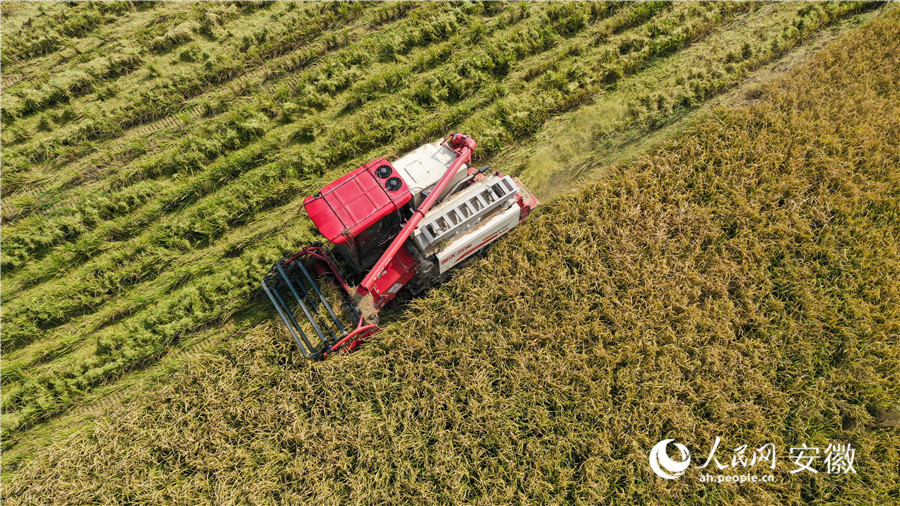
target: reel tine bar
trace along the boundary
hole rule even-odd
[[[279,314],[304,356],[308,358],[321,358],[324,352],[328,352],[331,346],[348,335],[346,329],[302,262],[304,256],[302,253],[278,261],[268,274],[262,280],[262,287]],[[292,300],[296,302],[293,307],[299,306],[309,324],[304,332],[304,326],[299,322],[291,305],[285,302],[285,298]],[[325,307],[328,317],[318,317],[319,304]],[[289,292],[291,297],[282,296]],[[309,339],[314,332],[315,338]]]

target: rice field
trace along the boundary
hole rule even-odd
[[[15,502],[398,502],[656,502],[796,502],[813,499],[888,503],[900,493],[896,470],[897,356],[897,94],[897,14],[893,6],[863,3],[103,3],[3,3],[2,74],[2,433],[5,501]],[[358,354],[314,365],[303,362],[281,332],[257,281],[277,258],[314,238],[301,209],[302,198],[344,171],[377,156],[401,152],[457,129],[478,139],[477,160],[519,175],[542,197],[603,174],[576,195],[560,196],[511,236],[443,287],[389,313],[387,330]],[[644,464],[649,446],[666,436],[705,441],[717,434],[781,443],[843,439],[860,448],[859,476],[786,478],[773,486],[701,488],[695,481],[660,483]],[[706,110],[710,103],[828,31],[848,34],[778,81],[751,89],[750,104]],[[687,121],[691,126],[648,156],[610,167],[600,162]]]

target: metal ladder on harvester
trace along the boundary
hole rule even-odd
[[[456,195],[450,195],[446,203],[431,211],[422,221],[413,236],[419,246],[423,251],[433,246],[457,236],[481,222],[482,218],[498,208],[516,194],[516,186],[510,176],[505,176],[495,182],[463,191]]]

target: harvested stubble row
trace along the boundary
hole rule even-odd
[[[900,233],[900,89],[900,17],[894,12],[836,43],[763,92],[757,102],[742,109],[717,110],[681,138],[572,197],[558,200],[446,285],[410,305],[371,345],[355,355],[314,364],[303,362],[272,321],[240,340],[200,356],[164,385],[110,413],[89,435],[78,435],[44,452],[6,483],[7,503],[57,502],[403,502],[704,503],[895,502],[900,491],[898,417]],[[728,445],[772,443],[782,451],[795,444],[851,443],[856,450],[856,474],[789,473],[790,461],[778,463],[776,483],[747,486],[702,484],[694,467],[678,481],[657,480],[647,465],[647,450],[660,439],[673,437],[695,448],[708,448],[717,435]]]

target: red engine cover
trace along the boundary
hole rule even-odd
[[[306,211],[322,235],[333,244],[342,244],[410,201],[412,195],[406,183],[388,161],[382,158],[368,163],[324,187],[318,195],[308,197],[303,201]]]

